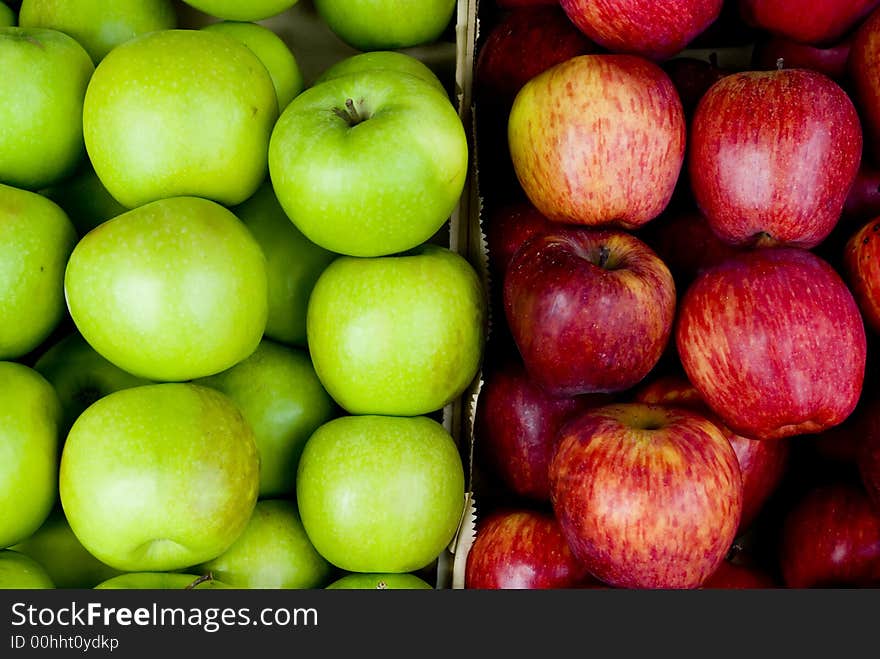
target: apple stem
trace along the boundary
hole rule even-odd
[[[781,71],[783,69],[784,65],[784,60],[782,57],[778,57],[780,58],[777,58],[776,63],[777,70]]]
[[[347,122],[352,127],[360,123],[365,120],[358,110],[352,98],[347,98],[345,102],[345,109],[334,108],[334,112],[341,118]]]
[[[208,572],[207,574],[199,576],[199,577],[185,587],[186,590],[196,589],[195,588],[202,583],[209,581],[213,581],[213,576],[212,572]]]
[[[605,268],[607,264],[610,257],[611,251],[607,246],[603,245],[599,249],[598,263],[596,264],[601,268]]]

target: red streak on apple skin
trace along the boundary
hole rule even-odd
[[[669,340],[674,319],[676,301],[675,286],[668,268],[647,245],[632,235],[618,231],[572,228],[534,237],[518,250],[508,268],[503,291],[505,314],[510,331],[531,378],[548,393],[557,396],[570,396],[587,393],[613,393],[630,387],[643,379],[660,358]],[[610,252],[607,267],[596,265],[597,254],[604,245]]]
[[[865,224],[849,238],[846,244],[843,259],[847,280],[858,304],[867,325],[876,333],[880,333],[880,216]]]
[[[859,167],[863,140],[859,117],[849,96],[830,78],[814,71],[787,69],[779,71],[749,71],[727,75],[711,87],[698,104],[692,123],[688,167],[694,198],[716,235],[732,245],[754,245],[764,233],[776,244],[812,248],[824,240],[836,225]]]
[[[765,31],[805,44],[827,45],[839,39],[855,26],[879,4],[878,0],[739,0],[740,9],[746,22]]]
[[[853,411],[861,394],[865,374],[867,346],[864,325],[854,298],[839,275],[829,264],[805,249],[778,247],[741,253],[701,273],[681,298],[675,333],[676,345],[685,373],[711,409],[735,432],[757,439],[774,439],[820,431],[843,422]]]
[[[686,126],[681,101],[668,75],[658,65],[637,56],[597,54],[577,56],[553,67],[527,82],[516,96],[508,120],[508,138],[511,160],[519,183],[535,207],[551,220],[572,224],[613,225],[632,230],[656,217],[669,203],[684,160]]]
[[[587,570],[573,555],[553,514],[529,510],[504,510],[492,513],[479,523],[474,541],[467,558],[465,576],[465,589],[546,589],[578,587],[590,577]]]
[[[736,455],[742,476],[743,488],[743,508],[737,535],[744,533],[762,510],[764,505],[782,481],[789,463],[790,439],[766,441],[757,440],[735,433],[710,410],[695,387],[685,378],[675,375],[669,375],[654,380],[634,392],[633,401],[648,404],[683,407],[697,412],[716,425],[730,443]]]
[[[577,27],[597,43],[614,52],[635,54],[654,60],[662,60],[676,54],[718,18],[723,4],[722,0],[688,0],[682,1],[632,0],[560,0],[561,6]]]
[[[716,571],[732,544],[742,510],[742,481],[735,453],[716,426],[692,410],[630,403],[605,406],[582,414],[564,425],[551,466],[551,503],[572,551],[596,578],[611,586],[630,588],[697,588]]]
[[[784,582],[790,588],[847,587],[877,587],[880,583],[880,517],[863,490],[852,484],[835,483],[817,488],[807,493],[788,513],[783,523],[780,547],[780,565]]]

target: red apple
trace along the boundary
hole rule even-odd
[[[639,236],[653,249],[669,268],[679,288],[683,291],[700,271],[723,260],[739,251],[737,248],[721,240],[711,229],[705,219],[698,211],[688,210],[665,213],[644,227]]]
[[[688,166],[691,187],[696,201],[713,231],[724,241],[738,246],[780,244],[811,248],[816,246],[831,232],[837,222],[861,161],[862,135],[859,117],[849,96],[838,84],[823,74],[798,68],[768,71],[744,71],[723,77],[704,95],[695,112],[691,126]]]
[[[839,225],[858,227],[869,220],[880,215],[880,168],[863,161],[848,194]]]
[[[660,2],[653,0],[560,0],[560,4],[573,23],[595,42],[614,52],[638,55],[655,60],[662,60],[679,53],[698,35],[709,27],[720,16],[723,0],[667,0]]]
[[[506,509],[494,512],[477,522],[476,534],[466,560],[464,587],[468,589],[554,589],[579,587],[582,582],[592,582],[586,569],[573,555],[555,517],[548,512],[526,509]]]
[[[503,287],[505,316],[530,378],[551,395],[566,396],[597,392],[613,393],[632,387],[644,378],[659,360],[669,340],[675,313],[676,297],[673,279],[667,267],[645,243],[625,231],[579,228],[564,228],[532,238],[517,251],[509,265]]]
[[[757,70],[775,70],[780,68],[795,69],[803,68],[819,72],[831,78],[840,84],[846,80],[848,59],[851,46],[851,39],[847,38],[826,46],[815,46],[768,34],[756,42],[752,52],[751,67]]]
[[[518,357],[488,365],[484,371],[484,380],[477,403],[474,426],[475,447],[481,462],[502,481],[508,490],[518,496],[540,501],[549,501],[549,464],[554,450],[557,430],[574,414],[610,401],[606,395],[596,394],[561,398],[549,395],[529,378]]]
[[[874,164],[880,162],[880,99],[880,9],[875,9],[858,28],[853,37],[848,62],[849,76],[865,131],[872,138],[866,141],[866,151],[873,159]]]
[[[702,589],[768,589],[778,587],[775,581],[767,572],[754,567],[738,564],[725,559],[719,567],[702,585]]]
[[[846,244],[843,259],[847,281],[858,304],[867,325],[875,332],[880,333],[880,217],[876,217],[865,224],[850,237]]]
[[[854,298],[841,277],[827,262],[807,250],[784,247],[771,247],[737,254],[699,274],[680,300],[675,337],[678,353],[687,377],[713,411],[735,432],[758,439],[774,439],[821,431],[841,423],[853,412],[861,394],[866,367],[867,343],[863,322]]]
[[[523,190],[536,208],[550,220],[595,226],[613,224],[625,229],[637,228],[660,214],[669,203],[683,164],[686,126],[681,101],[669,76],[656,64],[633,55],[594,54],[577,56],[551,68],[527,82],[515,98],[508,120],[508,141],[513,168]]]
[[[673,58],[664,62],[660,65],[670,77],[680,96],[686,117],[691,117],[699,101],[708,89],[716,82],[729,73],[719,67],[717,61],[717,55],[713,53],[710,59],[702,59],[692,56],[685,56]]]
[[[880,587],[880,516],[861,487],[852,483],[836,482],[814,487],[797,501],[784,517],[780,541],[779,557],[781,572],[785,585],[790,588],[849,587]]]
[[[786,473],[790,450],[790,439],[766,441],[755,440],[733,432],[709,409],[696,389],[686,378],[678,375],[668,375],[652,380],[633,393],[633,401],[647,404],[676,406],[694,410],[715,424],[730,443],[736,455],[742,477],[743,489],[742,513],[737,535],[743,533],[761,512],[767,500],[777,489]]]
[[[826,44],[835,42],[856,26],[879,4],[878,0],[739,0],[739,6],[744,19],[747,23],[767,32],[798,42],[809,44]]]
[[[550,464],[551,504],[572,552],[597,579],[611,586],[630,588],[697,588],[717,570],[731,546],[742,510],[742,481],[734,450],[715,425],[699,414],[686,409],[631,403],[605,406],[577,415],[560,430],[557,450]]]
[[[499,285],[513,256],[522,244],[535,235],[546,233],[558,229],[560,225],[549,220],[543,215],[526,199],[519,199],[501,203],[488,209],[486,213],[485,226],[486,243],[490,268]]]
[[[530,79],[554,65],[561,63],[575,56],[595,52],[596,47],[581,31],[577,29],[558,5],[554,4],[527,6],[513,10],[502,16],[491,28],[479,49],[474,72],[474,92],[483,96],[492,96],[512,99],[522,86]]]

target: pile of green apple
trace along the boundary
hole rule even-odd
[[[333,32],[360,51],[327,67],[313,82],[305,80],[290,46],[262,21],[290,9],[296,0],[192,0],[189,4],[212,19],[201,28],[179,26],[175,4],[165,0],[78,0],[65,3],[27,0],[0,8],[0,295],[0,587],[117,588],[398,588],[428,587],[429,574],[456,534],[465,502],[465,477],[459,445],[444,423],[444,412],[476,378],[484,348],[487,301],[475,267],[441,241],[466,183],[469,153],[466,133],[446,87],[429,65],[400,49],[437,40],[450,23],[455,2],[429,0],[411,21],[390,2],[321,0],[314,7]]]

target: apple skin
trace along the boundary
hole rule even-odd
[[[813,248],[825,239],[837,223],[860,164],[863,137],[859,116],[847,93],[835,82],[819,72],[798,69],[741,72],[723,77],[706,92],[696,109],[691,126],[688,159],[689,178],[696,203],[715,233],[729,244],[746,246],[774,244]]]
[[[738,0],[741,15],[748,24],[767,32],[799,43],[823,45],[837,41],[862,22],[878,5],[878,0]]]
[[[58,205],[33,192],[12,187],[0,183],[0,360],[13,360],[22,357],[37,348],[60,324],[65,314],[63,281],[66,264],[77,240],[76,232],[68,216]]]
[[[551,232],[559,228],[559,223],[551,221],[543,215],[526,199],[518,199],[502,203],[490,208],[486,213],[485,230],[489,264],[490,269],[500,285],[510,262],[516,252],[527,240],[536,235]]]
[[[743,488],[742,511],[737,536],[746,531],[761,512],[766,502],[780,485],[787,472],[791,447],[788,439],[765,441],[754,440],[731,431],[707,406],[694,386],[681,375],[666,375],[654,379],[634,392],[633,401],[655,405],[668,405],[682,407],[698,412],[714,423],[730,443],[736,455],[742,477]]]
[[[152,384],[152,381],[132,375],[111,363],[95,351],[78,332],[73,332],[47,348],[34,363],[33,368],[43,376],[54,388],[59,397],[62,408],[61,428],[64,437],[76,419],[85,409],[98,399],[115,391],[136,386]]]
[[[779,563],[784,583],[789,588],[861,587],[876,587],[880,582],[880,516],[863,489],[855,484],[844,482],[816,485],[794,503],[784,517],[779,543]]]
[[[302,523],[315,549],[333,565],[350,572],[412,572],[424,568],[435,560],[454,537],[464,508],[464,469],[458,449],[451,435],[437,422],[427,417],[402,417],[358,415],[335,418],[315,431],[305,446],[297,472],[296,497]]]
[[[236,588],[259,589],[306,589],[323,587],[330,578],[333,568],[315,549],[305,532],[295,502],[281,499],[264,499],[257,502],[247,527],[235,542],[221,555],[197,567],[194,571],[200,574],[209,573],[223,583]]]
[[[550,220],[593,226],[615,224],[626,229],[635,229],[659,215],[670,201],[684,161],[686,127],[681,101],[671,79],[659,66],[636,55],[590,54],[573,57],[527,81],[515,98],[508,119],[508,139],[510,155],[517,179],[533,205]]]
[[[827,46],[817,46],[796,42],[779,36],[767,35],[757,41],[752,52],[751,68],[759,70],[774,70],[778,68],[778,60],[783,59],[783,68],[805,68],[822,73],[842,85],[847,83],[848,60],[851,47],[851,38],[848,37]]]
[[[449,97],[427,81],[397,70],[369,69],[330,79],[306,89],[287,106],[273,129],[269,150],[269,170],[276,197],[293,223],[313,242],[331,251],[354,256],[380,256],[404,251],[426,242],[443,226],[458,203],[468,173],[468,146],[463,124]]]
[[[667,589],[697,588],[717,570],[731,546],[739,523],[742,507],[742,479],[734,450],[718,428],[704,417],[687,409],[624,403],[592,409],[570,420],[560,431],[557,448],[550,466],[552,508],[572,551],[594,577],[611,587]]]
[[[325,389],[342,408],[351,414],[372,414],[414,416],[435,412],[461,395],[476,375],[481,361],[486,334],[487,303],[480,279],[473,266],[461,255],[440,245],[427,244],[399,255],[370,258],[340,256],[323,271],[310,296],[307,313],[307,341],[314,368]]]
[[[99,561],[84,548],[71,529],[60,505],[56,505],[46,520],[34,534],[10,548],[34,559],[45,569],[55,588],[72,589],[92,588],[103,581],[119,575],[119,571]]]
[[[260,246],[266,259],[268,295],[268,312],[265,331],[265,337],[296,347],[307,348],[306,317],[309,297],[320,274],[339,255],[317,245],[304,236],[288,218],[278,202],[270,181],[266,180],[255,194],[242,204],[231,209],[236,216],[243,222]]]
[[[719,17],[724,0],[689,0],[684,2],[658,3],[648,0],[560,0],[561,7],[576,26],[596,43],[613,52],[637,55],[653,60],[664,60],[680,52],[698,35],[708,28]]]
[[[389,70],[407,73],[414,75],[431,84],[446,95],[446,88],[435,72],[423,61],[402,51],[388,50],[378,50],[359,53],[345,57],[326,68],[315,81],[313,85],[332,79],[366,70]]]
[[[54,589],[55,585],[46,571],[38,562],[28,556],[12,550],[0,550],[0,589]]]
[[[0,1],[0,27],[6,27],[15,26],[18,18],[11,8],[4,3]]]
[[[128,572],[110,578],[95,585],[94,589],[153,590],[182,590],[191,588],[199,590],[220,589],[230,588],[225,584],[213,579],[198,582],[202,575],[185,573],[149,572]]]
[[[260,485],[259,494],[261,498],[292,494],[295,489],[295,479],[297,464],[305,443],[314,431],[337,414],[337,408],[319,380],[306,349],[291,348],[264,338],[251,355],[227,370],[215,375],[194,380],[194,383],[216,389],[228,395],[239,407],[246,420],[253,430],[260,459]]]
[[[134,375],[156,381],[181,381],[211,375],[226,369],[250,355],[261,341],[267,319],[268,305],[266,262],[262,250],[245,225],[229,210],[210,200],[193,197],[179,197],[155,201],[127,212],[100,225],[78,242],[67,263],[64,286],[69,312],[79,332],[99,354],[118,367]]]
[[[83,236],[98,225],[129,210],[123,206],[107,191],[87,160],[75,174],[49,187],[42,189],[40,193],[59,205],[65,212],[74,226],[79,237]]]
[[[392,50],[429,44],[438,40],[451,22],[457,5],[455,0],[423,0],[418,3],[402,3],[391,0],[314,0],[315,9],[331,30],[345,43],[361,51]]]
[[[240,21],[258,21],[278,15],[295,5],[299,0],[249,0],[245,3],[238,0],[182,0],[188,5],[212,16],[222,19]]]
[[[863,160],[856,177],[849,191],[838,226],[853,230],[858,228],[868,221],[880,215],[880,169],[869,162]]]
[[[159,199],[180,196],[204,197],[228,206],[241,203],[253,194],[266,176],[269,139],[278,114],[278,102],[272,78],[256,54],[231,36],[203,30],[174,29],[145,33],[118,46],[99,63],[88,85],[82,110],[82,124],[86,150],[93,168],[108,192],[124,206],[134,208]]]
[[[86,91],[95,67],[89,55],[73,37],[56,30],[12,26],[0,28],[0,58],[5,73],[0,88],[0,182],[28,190],[36,190],[60,181],[74,172],[85,154],[81,119]]]
[[[0,549],[9,547],[27,538],[37,530],[47,518],[58,495],[58,463],[60,436],[61,406],[54,389],[40,374],[26,365],[13,362],[0,361],[0,382],[4,383],[0,391],[0,448],[4,454],[0,465],[0,507],[4,512],[0,522]]]
[[[433,589],[433,586],[417,575],[406,573],[397,574],[393,573],[351,573],[338,578],[326,586],[325,589],[362,590],[409,589],[420,589],[424,590]]]
[[[80,416],[71,428],[62,452],[59,479],[60,500],[71,528],[86,550],[107,565],[123,571],[174,571],[206,561],[223,553],[245,529],[256,503],[259,485],[259,458],[252,430],[231,398],[213,389],[186,383],[165,383],[120,390],[97,401]]]
[[[880,215],[865,224],[853,234],[846,243],[843,258],[846,279],[860,309],[866,324],[873,332],[880,333],[880,232]]]
[[[171,0],[116,0],[109,2],[98,0],[77,0],[62,2],[51,0],[22,0],[19,12],[19,25],[25,27],[35,27],[59,30],[75,38],[88,53],[95,63],[100,62],[106,54],[116,46],[136,36],[149,32],[177,27],[177,16]]]
[[[276,93],[279,109],[285,108],[295,96],[305,88],[305,81],[295,56],[284,40],[272,30],[258,23],[242,21],[220,21],[200,28],[206,31],[223,33],[241,42],[253,51],[265,66],[272,80]]]
[[[725,559],[719,567],[702,585],[701,589],[773,589],[778,587],[776,581],[766,572],[757,568],[738,564]]]
[[[475,448],[480,462],[499,478],[509,492],[527,499],[550,502],[549,465],[555,448],[556,433],[566,420],[587,408],[610,402],[608,396],[601,394],[587,394],[582,396],[558,397],[549,395],[530,379],[518,357],[511,356],[502,361],[487,365],[483,370],[483,381],[478,398],[474,422]]]
[[[521,7],[502,15],[491,28],[480,46],[474,69],[474,92],[484,98],[502,97],[511,102],[519,90],[527,81],[551,67],[576,56],[595,52],[599,49],[572,23],[558,4]]]
[[[533,381],[550,395],[567,396],[597,392],[614,393],[633,386],[643,379],[659,360],[669,340],[675,315],[676,295],[673,279],[667,267],[643,241],[622,231],[578,227],[560,229],[533,238],[519,249],[509,264],[503,287],[505,317],[526,369]]]
[[[685,373],[710,408],[735,432],[752,438],[768,440],[821,431],[841,423],[852,413],[861,395],[865,374],[867,351],[865,328],[854,297],[838,273],[825,261],[807,250],[785,247],[772,247],[740,253],[701,273],[685,293],[679,305],[675,338],[677,349]]]
[[[551,512],[517,508],[495,511],[478,522],[475,538],[467,556],[464,587],[468,589],[555,589],[575,587],[590,576],[587,570],[573,555],[558,523]]]

